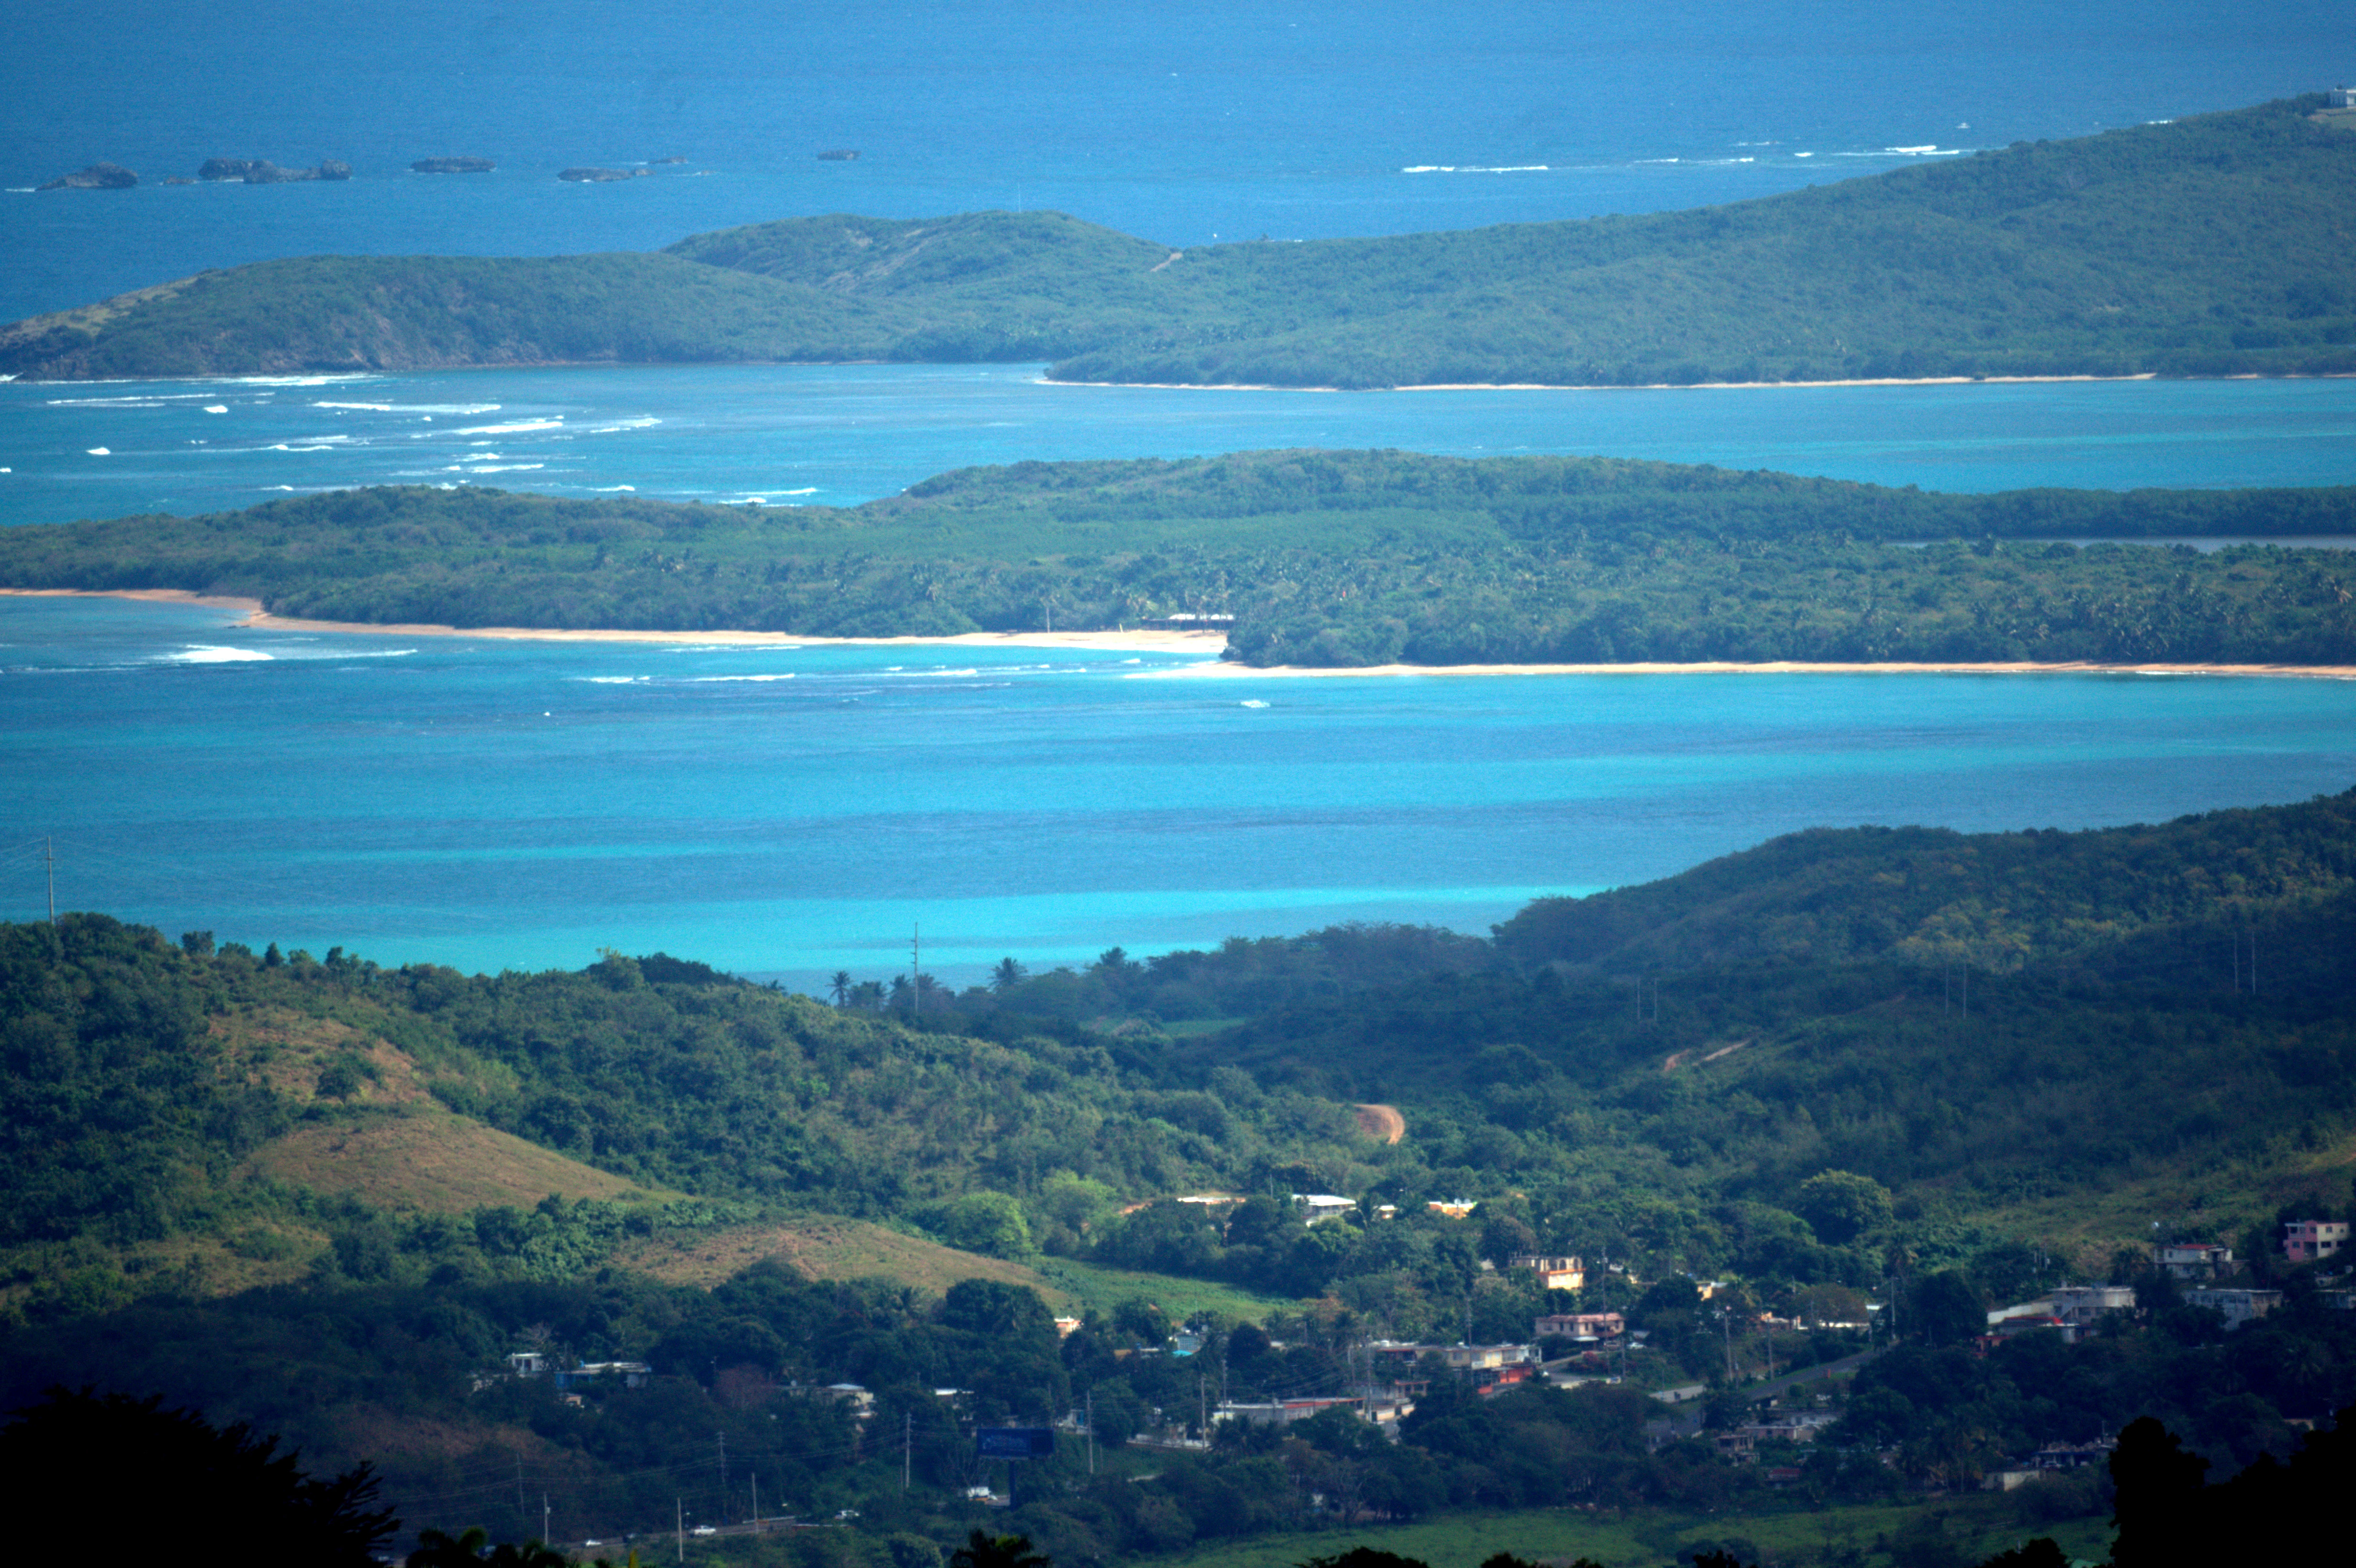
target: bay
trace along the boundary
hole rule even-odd
[[[1479,932],[1531,897],[1644,880],[1804,826],[1925,822],[1970,830],[2090,827],[2344,789],[2356,767],[2356,690],[2345,682],[2228,677],[1828,676],[1296,677],[1189,676],[1171,655],[913,645],[758,648],[313,635],[239,628],[224,611],[108,600],[0,599],[0,913],[37,918],[52,836],[60,904],[244,942],[486,969],[584,965],[603,947],[667,951],[816,991],[836,967],[877,979],[905,972],[908,939],[921,926],[926,971],[965,984],[1006,955],[1035,966],[1083,963],[1115,943],[1139,954],[1355,920],[1426,921]]]
[[[2040,485],[2109,487],[2340,485],[2356,482],[2356,379],[2108,382],[1344,393],[1044,385],[1038,366],[765,366],[576,368],[184,382],[0,385],[0,523],[52,522],[155,511],[187,514],[231,509],[280,496],[367,484],[480,485],[571,496],[621,494],[730,503],[855,505],[956,466],[1036,460],[1189,456],[1267,447],[1396,448],[1472,456],[1535,453],[1590,453],[1787,471],[1936,490],[1987,491]]]

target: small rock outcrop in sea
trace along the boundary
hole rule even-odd
[[[816,155],[819,161],[857,161],[862,155],[858,149],[830,149],[822,151]]]
[[[685,156],[672,155],[650,160],[650,164],[658,165],[682,165],[690,161]]]
[[[198,170],[198,178],[209,181],[240,181],[251,185],[348,180],[351,176],[350,165],[339,160],[327,159],[313,169],[284,169],[265,159],[210,158]]]
[[[618,182],[648,176],[649,170],[643,168],[622,170],[590,167],[574,167],[561,171],[558,176],[561,180],[581,183],[606,183]]]
[[[489,172],[496,167],[494,161],[487,158],[466,156],[442,156],[425,158],[413,162],[411,166],[413,172],[431,174],[458,174]]]
[[[43,191],[57,189],[110,189],[129,188],[137,186],[138,178],[135,173],[118,165],[102,161],[79,171],[54,179],[37,187]]]

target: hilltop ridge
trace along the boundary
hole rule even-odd
[[[1709,208],[1373,239],[1228,244],[1179,251],[1055,213],[973,213],[920,220],[811,216],[690,237],[658,253],[522,259],[314,257],[252,264],[0,327],[0,371],[32,379],[171,377],[482,364],[1053,360],[1055,378],[1096,381],[1373,388],[1465,383],[1607,385],[1901,378],[2356,373],[2356,253],[2344,227],[2356,194],[2356,133],[2314,118],[2321,94],[2192,119],[2000,150]]]

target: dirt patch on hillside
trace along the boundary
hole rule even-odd
[[[1365,1136],[1380,1140],[1388,1145],[1398,1145],[1405,1136],[1406,1125],[1403,1115],[1396,1107],[1385,1104],[1357,1104],[1353,1107],[1358,1128]]]
[[[613,1256],[615,1264],[645,1272],[666,1282],[711,1288],[763,1259],[776,1258],[807,1279],[830,1280],[884,1277],[937,1295],[964,1279],[981,1278],[1033,1288],[1053,1305],[1061,1306],[1070,1298],[1026,1265],[967,1253],[859,1221],[831,1218],[745,1226],[701,1235],[649,1239],[626,1244]]]

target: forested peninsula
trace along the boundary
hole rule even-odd
[[[2356,372],[2356,131],[2322,114],[2321,94],[2081,139],[2029,144],[1712,208],[1376,239],[1226,244],[1183,251],[1052,213],[985,212],[923,221],[818,216],[693,237],[660,251],[530,259],[308,257],[216,271],[0,329],[0,372],[32,379],[142,378],[587,362],[1054,361],[1055,378],[1093,381],[1373,388],[1474,382],[1577,386],[1937,377],[2333,374]]]
[[[1257,667],[1688,662],[2173,662],[2356,666],[2356,574],[2345,551],[2248,545],[2214,551],[2101,540],[2356,535],[2356,489],[1938,494],[1778,474],[1621,460],[1537,457],[1469,460],[1387,452],[1299,451],[1205,458],[1020,464],[955,471],[855,508],[726,507],[631,498],[564,499],[472,488],[388,487],[330,493],[191,519],[157,516],[0,529],[0,587],[113,592],[164,589],[255,599],[278,615],[361,624],[879,636],[1116,628],[1182,615],[1231,615],[1228,656]]]
[[[2285,1259],[2279,1222],[2346,1215],[2356,1060],[2356,791],[2305,803],[2093,831],[1811,830],[1641,888],[1534,903],[1487,939],[1427,928],[1355,926],[1031,974],[1011,955],[985,987],[842,973],[829,1006],[661,954],[607,954],[580,971],[490,976],[153,930],[84,912],[0,931],[0,1403],[97,1384],[284,1434],[315,1467],[376,1462],[407,1525],[539,1534],[544,1492],[575,1540],[745,1517],[749,1470],[772,1513],[834,1522],[755,1559],[776,1568],[927,1568],[976,1525],[1021,1531],[1076,1568],[1381,1522],[1401,1544],[1481,1515],[1619,1562],[1666,1561],[1672,1545],[1776,1528],[1884,1532],[1871,1562],[1968,1563],[2041,1532],[2099,1558],[2112,1513],[2132,1522],[2131,1467],[2062,1472],[1976,1501],[1978,1479],[2156,1417],[2246,1493],[2313,1459],[2296,1432],[2356,1403],[2356,1323],[2340,1264]],[[1472,1385],[1427,1364],[1394,1443],[1343,1408],[1287,1424],[1204,1421],[1220,1393],[1239,1403],[1365,1393],[1368,1339],[1539,1345],[1571,1387]],[[977,1499],[972,1426],[1056,1421],[1079,1409],[1090,1424],[1023,1477],[1022,1499]],[[2272,1311],[2237,1326],[2157,1265],[2153,1243],[2223,1243]],[[2077,1341],[2046,1328],[1989,1342],[1985,1311],[2105,1279],[2136,1296]],[[1541,1331],[1541,1313],[1621,1314],[1603,1346]],[[602,1365],[570,1381],[515,1376],[515,1352]],[[1583,1284],[1559,1291],[1517,1258],[1584,1257]],[[1312,1226],[1291,1192],[1355,1200]],[[1813,1440],[1754,1430],[1767,1400]],[[1643,1397],[1709,1382],[1690,1412]]]

